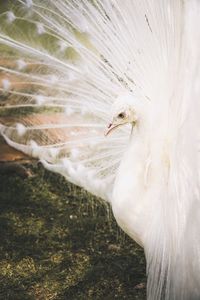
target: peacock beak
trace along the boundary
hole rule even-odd
[[[111,130],[112,131],[116,128],[122,124],[117,124],[109,123],[109,125],[108,125],[106,130],[104,134],[106,137],[109,133],[110,135]]]

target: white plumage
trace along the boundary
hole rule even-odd
[[[98,0],[94,1],[84,0],[42,0],[25,1],[19,0],[14,10],[2,13],[0,17],[0,89],[2,96],[0,110],[1,134],[11,146],[40,159],[46,168],[62,174],[70,181],[85,188],[94,194],[110,202],[117,221],[124,231],[144,247],[147,263],[148,284],[146,297],[150,300],[200,300],[200,183],[199,179],[200,77],[200,3],[196,0],[124,0]],[[108,122],[110,135],[106,138],[103,133]]]

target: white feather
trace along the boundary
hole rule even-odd
[[[8,11],[10,12],[7,12],[7,19],[9,23],[13,23],[11,22],[15,21],[16,17],[12,11]]]
[[[8,91],[10,89],[11,85],[11,84],[10,80],[5,78],[5,79],[2,80],[2,84],[3,88],[4,91]]]
[[[26,127],[22,124],[18,123],[17,125],[16,123],[16,129],[19,136],[23,136],[26,132]]]

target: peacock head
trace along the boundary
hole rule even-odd
[[[112,114],[112,121],[108,124],[107,129],[105,133],[105,137],[106,136],[115,129],[119,127],[120,126],[127,124],[132,124],[130,125],[135,126],[137,124],[139,115],[138,117],[139,112],[138,111],[138,107],[140,106],[139,101],[139,100],[134,97],[131,93],[129,93],[118,97],[117,99],[112,106],[111,112]]]

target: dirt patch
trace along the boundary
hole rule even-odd
[[[28,161],[29,160],[30,162],[30,158],[23,153],[14,149],[5,143],[5,142],[1,137],[0,139],[0,163],[3,162],[11,162],[24,160]]]

